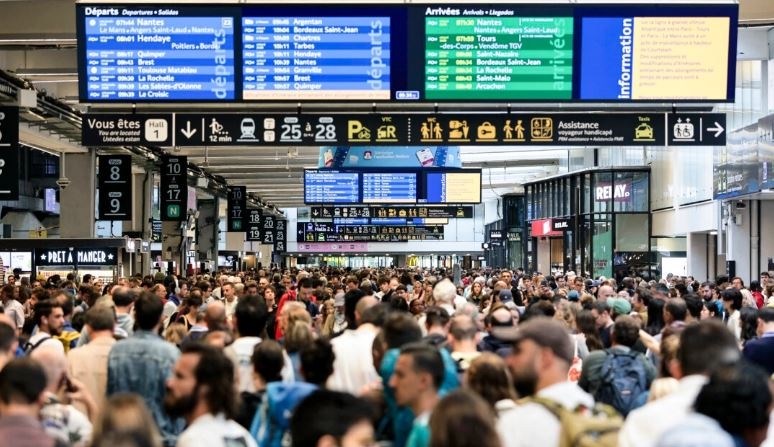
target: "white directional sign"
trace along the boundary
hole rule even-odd
[[[724,146],[726,143],[726,115],[721,113],[709,113],[705,114],[695,113],[679,113],[668,115],[668,123],[667,130],[668,142],[669,146],[688,145],[717,146]]]

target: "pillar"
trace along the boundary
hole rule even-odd
[[[123,226],[124,234],[134,238],[139,238],[148,241],[151,239],[152,202],[153,182],[153,172],[141,166],[132,166],[132,198],[133,202],[132,209],[132,220],[122,222]],[[150,253],[141,253],[139,244],[138,243],[135,253],[131,254],[132,263],[128,264],[129,270],[125,274],[133,274],[138,272],[146,275],[150,269]]]
[[[218,198],[200,199],[197,202],[197,208],[199,212],[199,216],[197,222],[197,229],[196,244],[198,252],[198,257],[200,261],[213,261],[217,262],[218,252],[219,223],[218,208]]]
[[[95,238],[96,206],[95,202],[96,190],[96,153],[95,149],[90,149],[85,153],[76,153],[62,154],[62,177],[67,177],[71,183],[65,188],[61,188],[60,195],[60,238]]]

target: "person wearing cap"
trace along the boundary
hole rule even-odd
[[[483,352],[492,352],[504,357],[508,354],[510,347],[510,343],[500,339],[495,332],[495,328],[510,328],[514,326],[513,317],[510,310],[504,306],[500,306],[490,313],[485,319],[486,330],[490,334],[483,338],[479,344],[479,350]]]
[[[572,410],[580,406],[591,409],[595,403],[594,398],[574,383],[568,381],[568,372],[574,356],[574,347],[569,332],[558,322],[547,318],[537,317],[517,327],[505,328],[497,328],[494,332],[498,338],[510,342],[513,348],[506,360],[513,376],[514,384],[520,397],[535,396],[553,401],[568,409]],[[517,406],[512,411],[502,414],[497,424],[497,430],[503,442],[504,447],[529,446],[559,446],[560,430],[560,422],[546,407],[536,402],[528,402]]]

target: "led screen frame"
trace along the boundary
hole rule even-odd
[[[221,100],[166,100],[162,98],[104,99],[87,98],[86,49],[83,43],[78,48],[79,74],[79,96],[82,102],[91,103],[194,102],[198,103],[315,102],[419,103],[424,102],[517,102],[644,103],[667,102],[690,103],[733,102],[735,89],[738,5],[734,4],[623,4],[454,4],[450,6],[410,4],[376,5],[288,4],[202,5],[106,4],[81,3],[76,5],[78,42],[86,42],[84,9],[93,8],[181,10],[194,15],[232,17],[234,26],[233,41],[233,75],[234,97]],[[318,99],[283,99],[257,97],[253,100],[246,100],[244,87],[245,65],[242,17],[388,17],[390,21],[389,66],[379,68],[384,72],[389,71],[390,98],[362,98],[333,95]],[[428,15],[447,19],[454,10],[496,12],[485,19],[572,17],[572,42],[563,42],[562,51],[571,51],[570,95],[528,97],[504,94],[478,95],[471,93],[440,97],[427,93],[427,35]],[[593,70],[605,66],[618,65],[621,58],[621,48],[615,46],[615,39],[605,49],[593,51],[587,43],[598,40],[590,35],[611,37],[598,30],[608,20],[632,18],[631,30],[645,29],[645,22],[650,22],[650,31],[644,31],[629,50],[635,52],[648,51],[648,43],[663,18],[707,18],[706,23],[712,29],[706,36],[719,34],[726,38],[687,54],[690,64],[702,63],[701,54],[719,54],[726,64],[718,64],[717,58],[712,58],[688,75],[695,76],[703,70],[714,66],[713,81],[705,80],[703,75],[687,84],[695,89],[692,97],[679,97],[688,90],[675,81],[663,89],[656,85],[628,96],[625,88],[621,98],[617,95],[588,93],[588,85],[606,84],[616,76]],[[525,26],[520,38],[539,28]],[[673,93],[659,98],[659,91],[668,91]],[[557,80],[566,88],[568,79]],[[464,21],[475,20],[475,16],[465,16]],[[641,70],[638,76],[650,76]],[[705,85],[713,91],[700,90]],[[541,32],[551,32],[549,26]],[[612,62],[600,65],[600,60]],[[532,60],[527,54],[523,60]],[[474,93],[482,89],[471,88]],[[721,24],[716,18],[724,18]]]

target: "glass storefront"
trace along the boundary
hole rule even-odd
[[[630,274],[648,271],[655,262],[650,242],[651,229],[650,214],[650,171],[648,167],[621,168],[597,168],[545,179],[525,185],[526,216],[529,226],[525,228],[525,238],[530,239],[527,270],[557,273],[571,270],[588,277],[612,277],[621,278]]]

